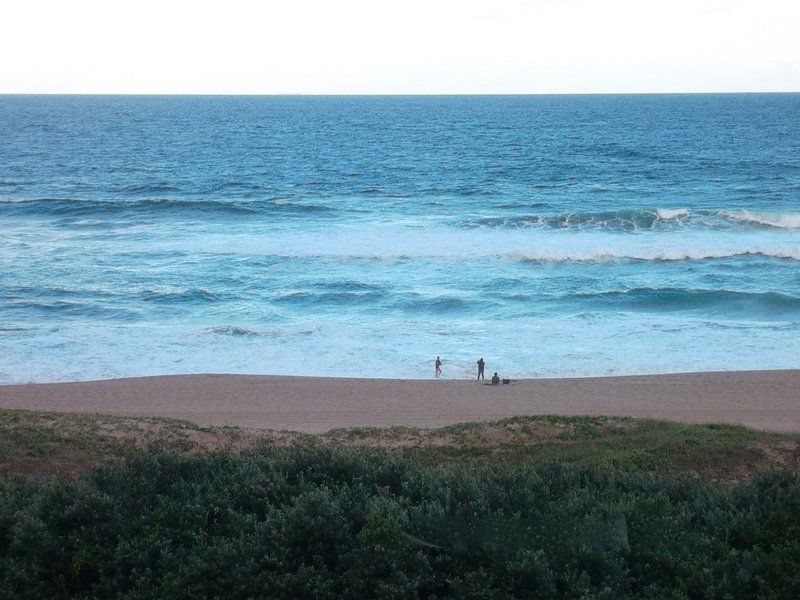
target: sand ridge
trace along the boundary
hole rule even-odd
[[[211,374],[158,376],[82,382],[0,385],[0,408],[178,418],[205,425],[227,425],[318,433],[338,428],[406,426],[431,428],[468,421],[482,421],[521,415],[541,414],[627,416],[697,423],[718,423],[739,424],[771,431],[800,431],[800,370],[742,371],[607,377],[518,380],[510,385],[493,386],[465,380],[415,380]]]

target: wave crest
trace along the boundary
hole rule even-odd
[[[783,229],[800,229],[800,212],[779,212],[759,211],[741,210],[739,211],[721,211],[718,213],[726,218],[746,224],[752,224]]]
[[[0,200],[0,214],[15,216],[95,217],[140,216],[158,214],[189,214],[195,216],[246,215],[259,215],[302,216],[334,212],[338,209],[328,205],[291,202],[279,199],[243,201],[237,200],[178,200],[156,199],[118,200],[78,200],[59,198],[42,198],[38,199],[15,201]]]
[[[635,209],[594,212],[574,212],[559,214],[532,214],[503,217],[482,217],[459,222],[458,226],[466,228],[501,228],[580,229],[588,228],[622,231],[665,229],[693,226],[716,228],[749,227],[791,229],[800,229],[800,212],[782,211],[716,210],[691,210],[687,208],[658,208],[654,209]]]
[[[519,260],[533,262],[587,262],[621,260],[646,261],[660,262],[665,261],[704,260],[718,260],[732,258],[758,257],[791,260],[800,260],[800,248],[756,248],[737,250],[710,250],[700,249],[696,250],[654,251],[607,251],[585,252],[550,252],[546,251],[521,254]]]
[[[652,287],[639,287],[625,290],[615,290],[595,292],[582,292],[571,295],[570,298],[581,301],[591,301],[593,307],[605,307],[615,309],[660,310],[671,311],[721,309],[725,312],[785,314],[800,312],[800,297],[774,292],[757,292],[721,289],[694,289],[667,287],[662,288]]]
[[[213,335],[237,337],[245,338],[268,337],[279,337],[287,335],[311,335],[319,332],[321,327],[313,327],[305,329],[298,329],[294,330],[290,329],[285,330],[281,329],[256,329],[240,326],[225,325],[208,328],[206,331]]]

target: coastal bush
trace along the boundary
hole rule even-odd
[[[677,480],[605,467],[571,467],[556,463],[512,462],[434,464],[396,453],[349,448],[296,447],[251,451],[240,455],[219,453],[189,455],[138,451],[122,462],[107,463],[76,479],[0,478],[0,597],[29,598],[202,598],[538,598],[557,597],[618,598],[800,598],[800,479],[791,472],[769,472],[749,482],[723,487],[688,478]]]

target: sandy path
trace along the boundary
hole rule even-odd
[[[800,370],[699,373],[597,378],[522,380],[511,385],[489,386],[470,381],[397,380],[284,377],[253,375],[177,375],[87,382],[13,385],[0,385],[0,407],[62,412],[81,412],[181,418],[202,424],[227,425],[318,432],[340,427],[408,425],[422,427],[435,427],[459,422],[496,419],[509,416],[538,414],[635,416],[680,421],[734,423],[768,430],[800,431]]]

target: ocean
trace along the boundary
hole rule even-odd
[[[723,95],[307,97],[0,96],[0,382],[57,381],[196,372],[375,377],[431,378],[435,356],[442,356],[445,379],[474,377],[476,359],[484,356],[487,372],[509,377],[557,377],[739,369],[800,368],[800,94]]]

